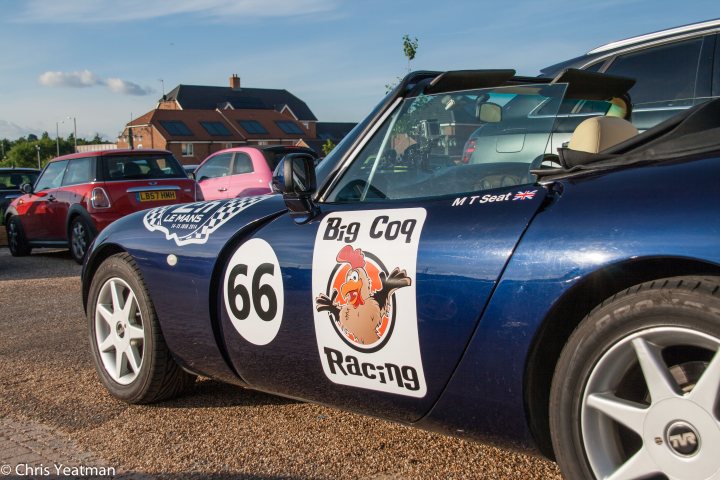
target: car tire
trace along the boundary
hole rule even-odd
[[[26,256],[30,254],[32,250],[24,234],[21,222],[17,216],[11,216],[6,223],[6,233],[7,235],[8,247],[12,256],[19,257]]]
[[[82,264],[89,247],[94,237],[93,229],[87,221],[82,216],[75,216],[70,223],[70,228],[68,234],[68,244],[72,258],[78,263]]]
[[[182,393],[194,382],[195,376],[184,371],[175,361],[164,340],[157,317],[140,272],[130,255],[121,252],[106,259],[98,268],[90,284],[87,311],[88,330],[93,361],[102,382],[111,395],[120,400],[133,404],[142,404],[156,402],[172,398]]]
[[[563,349],[553,377],[550,401],[550,423],[554,453],[565,478],[716,478],[720,473],[720,458],[717,454],[720,434],[720,277],[677,277],[640,284],[610,298],[594,309],[577,327]]]

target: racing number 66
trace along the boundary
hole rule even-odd
[[[222,285],[225,310],[235,330],[248,341],[257,345],[266,345],[274,339],[281,327],[284,307],[284,292],[282,271],[275,252],[268,242],[259,238],[253,238],[239,246],[228,262]]]
[[[246,320],[250,314],[250,308],[254,306],[255,312],[260,319],[264,321],[271,321],[276,317],[278,304],[277,297],[271,285],[267,284],[261,285],[262,276],[267,275],[273,276],[275,272],[275,266],[271,263],[262,263],[256,269],[252,277],[251,290],[250,294],[242,281],[236,284],[238,276],[248,276],[248,266],[244,264],[235,265],[231,270],[228,279],[227,288],[230,296],[229,307],[234,316],[240,320]],[[263,308],[262,298],[268,299],[266,302],[267,308]],[[238,309],[237,304],[238,296],[241,304],[241,309]]]

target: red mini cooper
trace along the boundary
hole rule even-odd
[[[9,248],[13,256],[29,255],[33,247],[69,247],[73,258],[81,264],[91,242],[100,231],[112,222],[123,216],[136,211],[169,204],[184,203],[202,199],[202,194],[195,181],[187,177],[182,167],[169,151],[158,150],[114,150],[71,154],[55,158],[49,162],[35,183],[22,185],[23,195],[13,201],[4,215]]]

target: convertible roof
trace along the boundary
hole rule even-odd
[[[604,100],[625,95],[635,83],[634,79],[575,69],[568,69],[564,70],[554,78],[542,77],[530,77],[516,76],[515,70],[506,69],[504,70],[465,70],[442,72],[417,72],[416,77],[417,86],[412,93],[416,95],[421,93],[426,94],[435,94],[454,91],[531,84],[544,84],[567,83],[568,89],[565,95],[568,98],[594,100]]]
[[[685,157],[700,154],[720,151],[720,98],[696,106],[683,112],[628,140],[596,154],[577,151],[564,148],[558,149],[560,168],[534,170],[531,172],[546,181],[584,173],[614,169],[621,167]]]

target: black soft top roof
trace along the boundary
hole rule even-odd
[[[503,70],[465,70],[441,72],[417,72],[418,77],[417,86],[410,96],[422,93],[427,95],[455,91],[532,84],[545,84],[568,83],[565,97],[574,99],[595,100],[606,100],[611,98],[624,96],[635,83],[634,79],[575,69],[568,69],[564,70],[554,77],[530,77],[516,76],[516,71],[511,69]]]
[[[596,154],[577,151],[564,148],[558,149],[560,168],[532,170],[532,173],[547,180],[585,173],[610,169],[713,152],[720,152],[720,98],[696,106],[683,112],[628,140]]]

